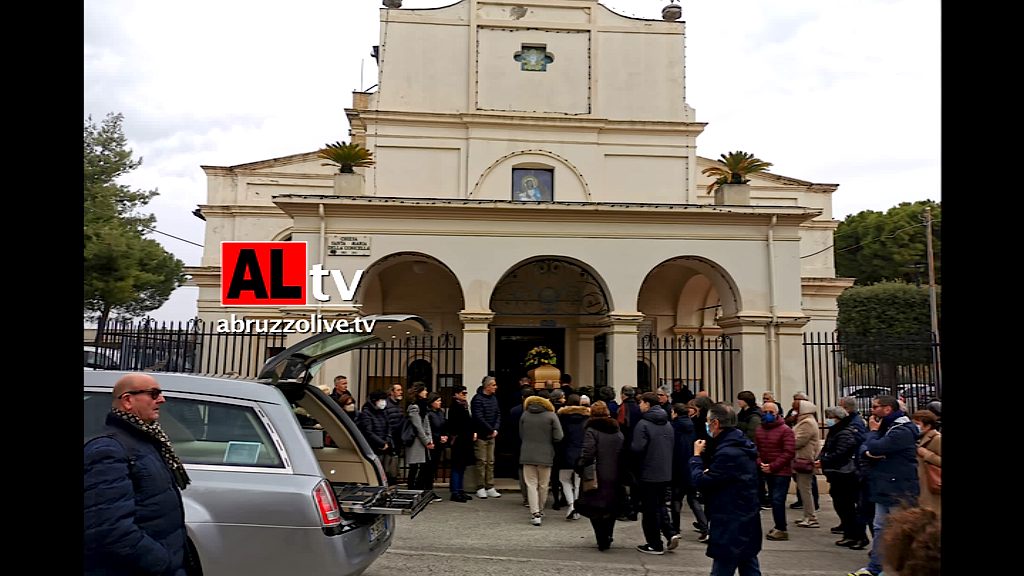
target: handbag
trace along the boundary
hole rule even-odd
[[[405,418],[401,432],[401,439],[403,446],[408,447],[412,446],[417,436],[417,431],[409,418]]]
[[[581,492],[586,492],[598,489],[598,481],[596,471],[596,463],[592,463],[584,467],[581,476],[581,486],[580,488]]]
[[[588,464],[584,464],[584,459],[581,455],[577,459],[573,468],[575,473],[580,477],[580,493],[596,490],[598,487],[596,468],[596,457]]]
[[[792,469],[798,473],[815,473],[814,461],[806,458],[796,457],[792,463]]]
[[[942,482],[941,477],[941,467],[926,462],[927,485],[929,492],[935,495],[941,495],[941,486]]]

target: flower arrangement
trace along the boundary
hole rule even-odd
[[[553,365],[557,363],[557,356],[550,348],[543,346],[537,346],[530,350],[525,357],[524,362],[526,366]]]

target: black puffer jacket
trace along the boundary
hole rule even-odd
[[[387,403],[385,411],[391,435],[391,446],[401,446],[401,433],[406,417],[402,409],[401,403],[389,397],[385,399]]]
[[[855,460],[857,449],[864,440],[864,436],[852,423],[853,416],[849,415],[840,420],[829,429],[822,449],[818,457],[821,462],[821,468],[827,479],[831,480],[836,474],[847,474],[854,475],[856,471]]]
[[[487,395],[483,393],[483,386],[479,386],[471,401],[471,413],[478,426],[477,432],[480,439],[485,439],[490,438],[494,430],[499,430],[501,422],[500,408],[496,394]]]
[[[582,406],[566,406],[558,409],[557,414],[564,436],[556,448],[556,456],[554,467],[560,469],[568,469],[574,467],[581,451],[583,441],[584,425],[589,418],[589,408]]]
[[[695,456],[690,459],[691,476],[695,488],[703,494],[706,500],[706,511],[710,526],[710,541],[706,555],[712,558],[749,558],[757,555],[762,546],[762,533],[758,492],[757,448],[738,428],[725,428],[714,440],[714,453],[707,470],[701,457]]]
[[[643,482],[670,482],[672,478],[672,472],[674,437],[674,431],[664,410],[657,406],[651,406],[640,418],[634,429],[631,445],[632,451],[638,456],[640,464],[639,473],[639,480]]]
[[[380,455],[394,453],[395,445],[386,408],[382,410],[375,407],[372,402],[366,401],[356,419],[357,426],[375,453]],[[384,450],[384,444],[388,444],[388,450]]]
[[[685,414],[672,419],[671,424],[674,434],[672,483],[677,487],[688,488],[691,484],[689,460],[693,455],[693,445],[696,439],[692,419]]]
[[[171,472],[160,455],[157,442],[112,413],[107,415],[105,432],[114,437],[99,437],[88,442],[84,449],[84,465],[85,513],[84,542],[85,553],[84,574],[108,576],[147,574],[185,576],[184,561],[186,534],[181,494]]]
[[[463,400],[453,399],[448,410],[447,428],[449,432],[451,447],[451,467],[455,470],[462,470],[476,462],[475,457],[473,435],[476,427],[468,410],[468,403]]]

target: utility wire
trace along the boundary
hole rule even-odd
[[[204,247],[204,245],[164,232],[152,227],[143,226],[142,229],[146,232],[153,232],[167,236],[186,243],[200,247]],[[91,206],[85,205],[85,208],[104,215],[109,216],[113,215],[119,217],[121,216],[115,212],[103,211]]]
[[[856,245],[847,247],[839,250],[839,252],[843,252],[886,238],[891,238],[900,232],[921,226],[926,226],[926,223],[922,223],[918,224],[914,224],[895,231],[891,233],[876,238],[870,239]],[[834,247],[834,243],[827,247],[808,255],[800,256],[800,259],[811,257],[826,251]],[[841,234],[837,234],[834,236],[839,236],[843,234],[851,232],[850,230]],[[939,220],[933,220],[933,224],[939,222]]]

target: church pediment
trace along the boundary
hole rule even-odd
[[[200,166],[209,175],[230,175],[263,176],[282,175],[300,177],[315,177],[322,178],[332,175],[337,172],[337,167],[331,165],[323,166],[326,161],[317,156],[318,151],[313,151],[231,166]]]

